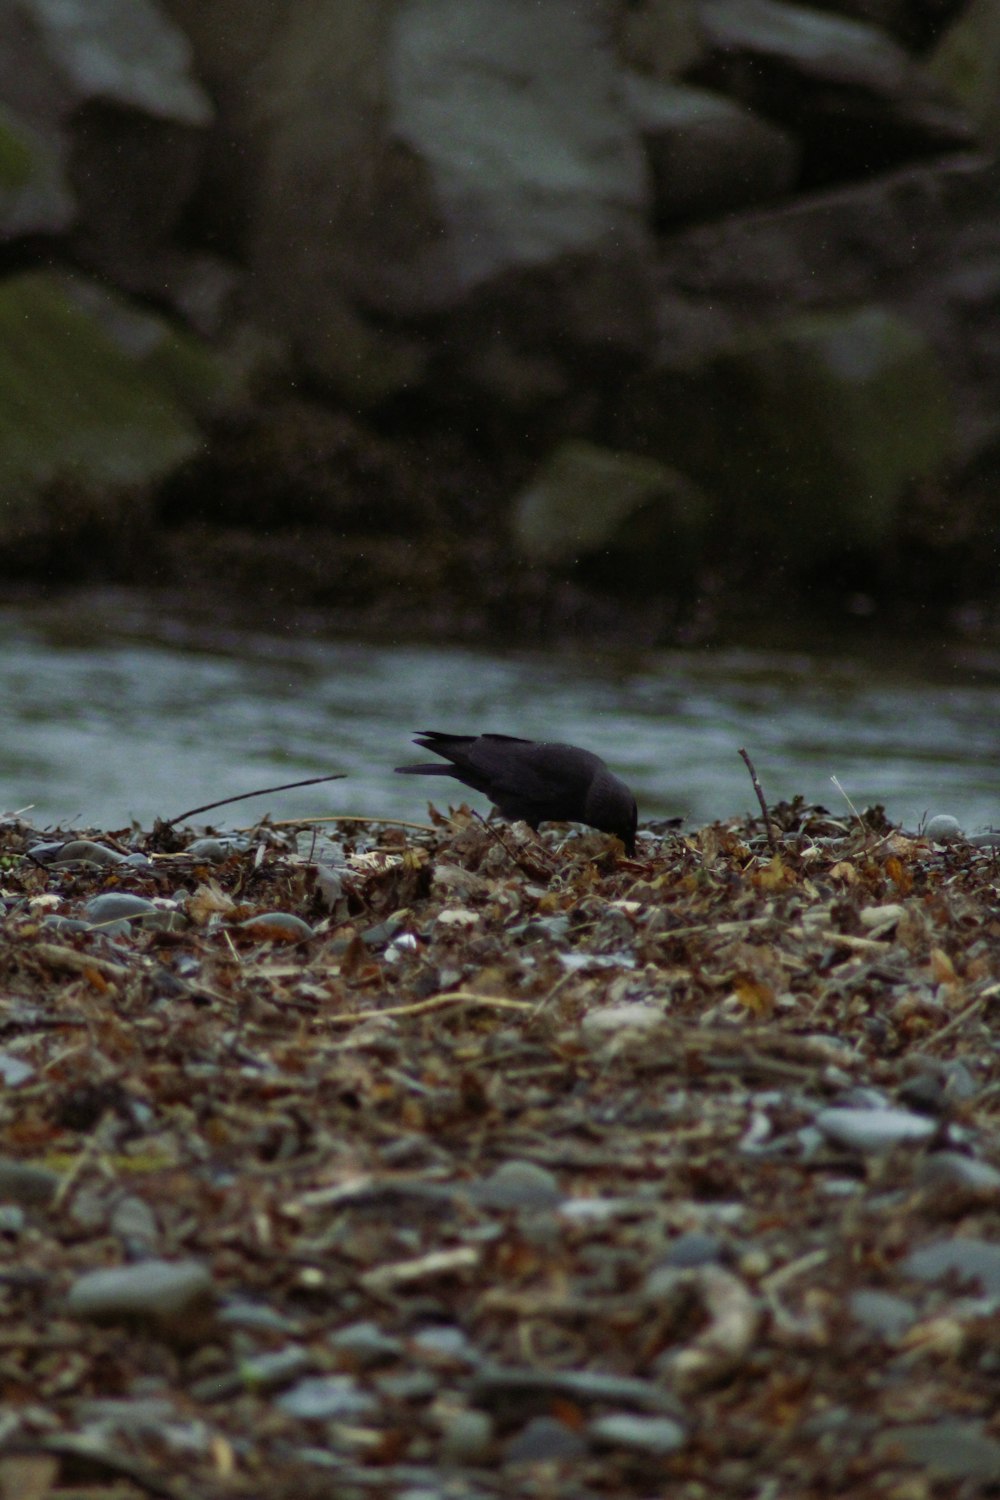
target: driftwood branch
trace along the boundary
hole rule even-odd
[[[753,764],[746,749],[741,747],[738,753],[743,760],[748,770],[762,813],[767,841],[772,854],[777,854],[777,844],[769,810],[762,789]]]

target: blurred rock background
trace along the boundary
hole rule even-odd
[[[374,629],[525,638],[597,631],[658,641],[705,639],[739,621],[812,607],[977,630],[997,620],[1000,426],[1000,0],[846,0],[823,9],[770,0],[143,0],[0,0],[0,566],[9,580],[157,582],[263,601],[314,605]]]

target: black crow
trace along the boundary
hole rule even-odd
[[[470,788],[487,795],[505,819],[526,821],[535,830],[542,821],[575,821],[620,837],[629,856],[634,854],[637,819],[636,800],[627,786],[592,752],[566,744],[531,741],[503,734],[457,735],[422,730],[414,740],[422,748],[442,756],[450,764],[430,763],[395,768],[401,774],[451,776]]]

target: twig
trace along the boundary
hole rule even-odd
[[[531,878],[538,878],[539,872],[537,864],[533,867],[529,859],[509,845],[498,830],[491,824],[476,810],[472,810],[475,818],[482,824],[484,828],[501,846],[515,865]],[[555,865],[552,856],[539,838],[533,829],[535,843],[546,866],[545,874],[554,873]]]
[[[856,808],[836,775],[831,775],[830,779],[844,798],[850,810],[860,825],[863,832],[867,837],[870,831],[865,823],[863,818]]]
[[[281,791],[314,785],[336,779],[344,779],[346,773],[334,773],[329,775],[311,778],[281,785],[264,788],[211,802],[186,811],[169,820],[161,826],[170,828],[188,818],[226,805],[258,796],[267,795]]]
[[[399,827],[424,832],[433,833],[437,830],[431,825],[408,821],[386,816],[358,815],[326,815],[317,817],[276,820],[269,825],[273,828],[311,826],[315,824],[336,823],[371,823]],[[237,831],[250,831],[249,828]]]
[[[340,1025],[352,1025],[374,1018],[411,1016],[455,1005],[469,1006],[478,1005],[490,1008],[522,1010],[529,1010],[533,1008],[532,1002],[521,1001],[509,998],[485,996],[466,991],[454,991],[436,995],[412,1004],[371,1010],[351,1014],[329,1017],[331,1024]]]
[[[767,841],[771,853],[776,855],[778,851],[773,828],[767,804],[753,764],[745,748],[740,748],[738,753],[743,760],[747,768],[762,812]]]

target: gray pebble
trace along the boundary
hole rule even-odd
[[[147,927],[165,927],[169,930],[180,914],[157,906],[147,898],[124,892],[110,892],[91,898],[85,905],[85,914],[90,923],[118,935],[127,930],[128,924],[133,923]]]
[[[223,837],[209,837],[196,839],[186,847],[185,853],[191,857],[211,863],[223,863],[234,852],[241,851],[247,847],[245,840],[236,840]]]
[[[468,1195],[478,1206],[502,1210],[549,1210],[559,1205],[564,1197],[556,1177],[547,1169],[529,1161],[514,1160],[503,1163],[490,1177],[471,1184],[467,1188]]]
[[[25,1162],[0,1158],[0,1199],[30,1207],[47,1207],[58,1189],[61,1179],[59,1173]]]
[[[308,1420],[355,1419],[372,1416],[377,1409],[377,1403],[371,1395],[359,1388],[354,1378],[348,1375],[324,1375],[303,1379],[279,1397],[276,1404],[286,1415]]]
[[[904,1143],[915,1143],[930,1138],[937,1130],[936,1122],[927,1118],[901,1109],[830,1108],[820,1111],[815,1118],[815,1123],[827,1139],[845,1148],[866,1152],[882,1152]]]
[[[40,927],[47,932],[59,935],[68,935],[81,932],[90,932],[93,924],[82,919],[65,917],[58,915],[49,915],[42,919]]]
[[[627,1413],[613,1413],[598,1418],[590,1424],[587,1435],[595,1446],[624,1448],[632,1452],[655,1458],[664,1457],[682,1447],[686,1439],[684,1429],[668,1417],[645,1417]]]
[[[27,856],[39,864],[48,865],[54,864],[65,846],[65,841],[59,841],[39,843],[28,848],[26,852]]]
[[[509,1463],[564,1462],[579,1459],[586,1453],[587,1445],[582,1435],[558,1420],[544,1415],[533,1419],[507,1442],[504,1449],[504,1461]]]
[[[930,1471],[933,1476],[948,1480],[967,1481],[988,1484],[1000,1481],[1000,1441],[984,1432],[982,1423],[947,1419],[891,1428],[881,1433],[875,1444],[876,1453],[883,1449],[889,1454],[901,1452],[907,1461]]]
[[[324,864],[316,864],[314,867],[316,883],[316,889],[325,910],[332,911],[343,894],[343,880],[340,873]]]
[[[563,1396],[576,1401],[596,1401],[656,1412],[681,1413],[677,1398],[663,1385],[654,1381],[591,1370],[548,1370],[519,1366],[484,1365],[473,1374],[470,1384],[475,1404],[493,1408],[540,1397]]]
[[[62,845],[55,859],[50,862],[60,865],[81,861],[97,865],[107,866],[127,863],[127,857],[116,850],[89,840],[72,840]]]
[[[241,1361],[238,1372],[242,1386],[247,1389],[260,1392],[280,1389],[299,1377],[312,1364],[312,1357],[306,1349],[298,1345],[289,1345],[277,1350],[263,1353]]]
[[[929,1155],[920,1164],[917,1176],[918,1183],[922,1186],[958,1187],[980,1192],[995,1194],[1000,1193],[1000,1171],[988,1164],[956,1152],[943,1151]]]
[[[927,822],[923,830],[924,837],[933,842],[942,843],[950,842],[964,838],[963,831],[957,820],[949,815],[936,815]]]
[[[1000,1296],[1000,1244],[969,1237],[956,1236],[950,1239],[939,1241],[912,1252],[902,1263],[903,1273],[925,1281],[934,1281],[949,1274],[962,1281],[971,1280],[978,1282],[983,1293],[990,1296]]]
[[[849,1299],[849,1306],[853,1317],[871,1332],[890,1340],[897,1340],[916,1321],[917,1313],[912,1304],[902,1297],[874,1289],[862,1289],[854,1292]]]
[[[23,1232],[26,1222],[26,1216],[23,1208],[16,1204],[0,1203],[0,1235],[15,1238]]]
[[[485,1462],[490,1454],[494,1439],[494,1424],[489,1415],[476,1409],[458,1407],[439,1412],[437,1418],[441,1433],[441,1458],[445,1463],[458,1464],[476,1464]]]
[[[178,1328],[194,1314],[206,1311],[215,1299],[211,1274],[202,1264],[191,1260],[174,1262],[149,1260],[134,1264],[84,1273],[71,1287],[66,1300],[66,1312],[71,1316],[101,1322],[148,1320],[168,1331],[172,1326]]]
[[[0,1082],[6,1088],[15,1088],[28,1081],[35,1076],[35,1070],[33,1066],[18,1056],[5,1052],[0,1052]]]
[[[417,1332],[411,1340],[411,1352],[417,1357],[422,1357],[434,1361],[460,1362],[470,1366],[479,1363],[481,1356],[462,1329],[454,1326],[443,1325],[424,1328]]]
[[[290,938],[296,941],[315,937],[315,930],[307,923],[293,914],[281,911],[259,913],[238,924],[239,928],[249,930],[262,937]]]
[[[295,1320],[286,1316],[268,1304],[234,1296],[219,1310],[218,1321],[232,1327],[266,1332],[295,1333],[299,1331],[299,1326]]]
[[[131,1253],[140,1250],[148,1251],[159,1242],[159,1229],[155,1215],[145,1200],[135,1195],[126,1195],[117,1202],[111,1214],[109,1227],[112,1233],[125,1243]]]
[[[348,1355],[363,1368],[394,1362],[403,1356],[404,1348],[402,1341],[384,1334],[375,1322],[363,1321],[351,1324],[338,1330],[329,1336],[329,1344],[336,1352]]]
[[[416,1403],[432,1399],[438,1393],[439,1385],[437,1376],[426,1370],[405,1370],[381,1375],[375,1378],[375,1384],[383,1397],[393,1402]]]
[[[584,1037],[591,1041],[599,1041],[625,1032],[650,1031],[663,1023],[664,1013],[660,1007],[640,1002],[624,1002],[596,1008],[586,1013],[581,1022],[581,1031]]]
[[[724,1242],[714,1235],[701,1231],[690,1231],[680,1235],[676,1240],[671,1243],[663,1259],[662,1265],[673,1268],[687,1268],[718,1262],[722,1259],[725,1249]]]

